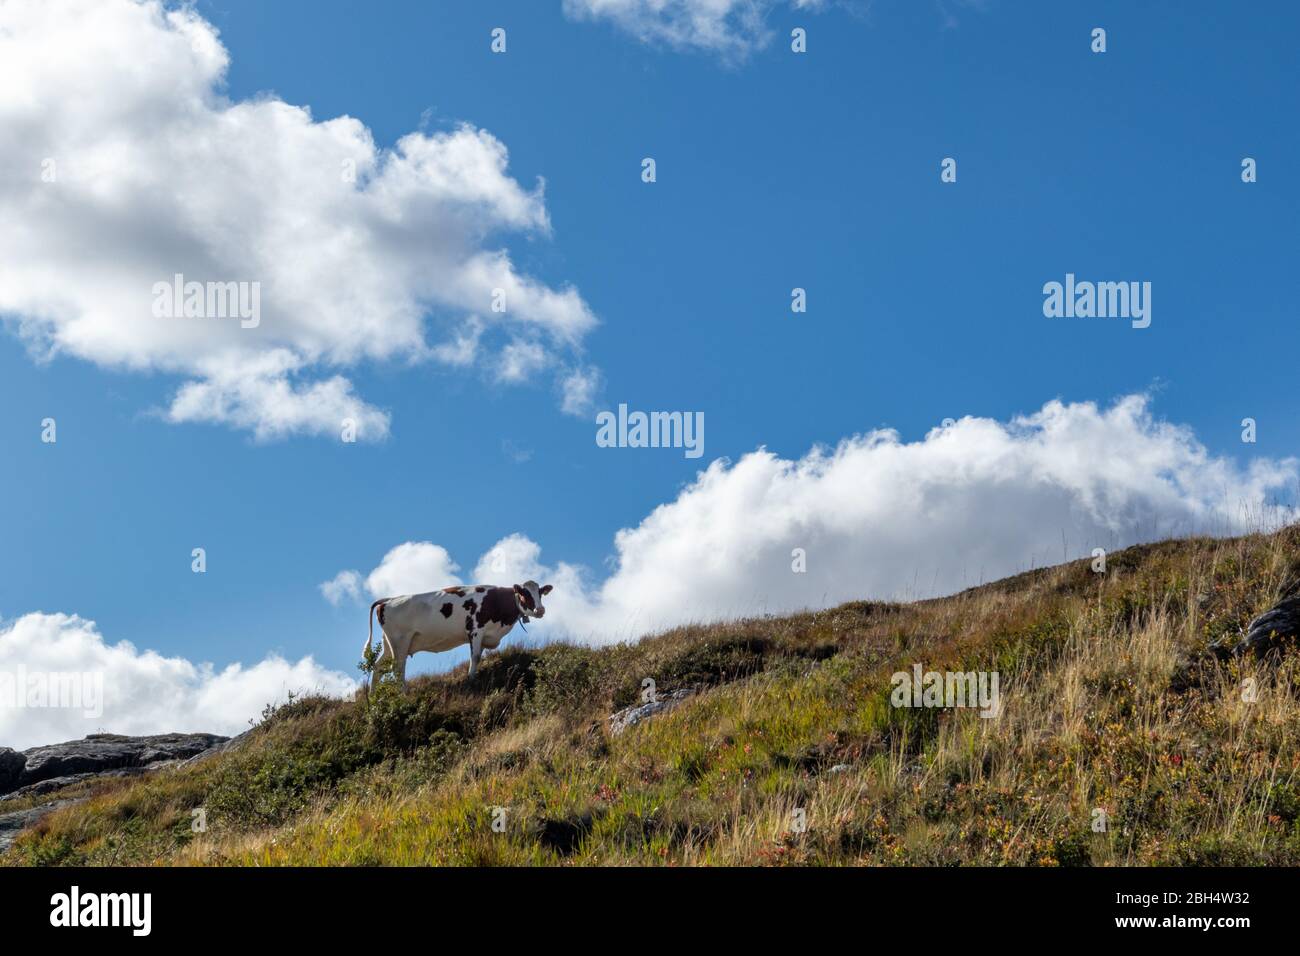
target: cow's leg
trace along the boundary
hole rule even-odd
[[[406,661],[409,654],[413,636],[409,635],[401,636],[393,636],[385,633],[381,652],[375,663],[375,668],[372,674],[372,688],[376,685],[382,672],[380,665],[388,661],[392,661],[392,671],[400,686],[404,686]]]
[[[395,655],[394,659],[395,665],[394,670],[399,688],[405,688],[405,672],[407,661],[411,653],[410,647],[414,639],[414,634],[395,647]]]
[[[470,646],[471,652],[471,660],[470,664],[469,677],[473,679],[479,666],[483,650],[483,635],[481,631],[474,630],[471,634]]]
[[[374,664],[371,673],[371,689],[374,690],[377,686],[378,682],[383,670],[382,665],[386,662],[392,659],[391,643],[387,636],[381,632],[381,650],[374,660]]]

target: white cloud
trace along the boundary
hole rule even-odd
[[[0,628],[0,688],[7,688],[0,702],[0,744],[18,749],[81,737],[94,732],[137,734],[172,732],[209,732],[233,735],[249,728],[249,719],[259,717],[266,703],[286,701],[288,692],[320,692],[332,696],[350,695],[358,685],[346,675],[320,667],[310,656],[293,663],[273,654],[249,668],[235,663],[219,671],[209,664],[137,650],[129,641],[108,645],[94,623],[72,615],[30,613]],[[16,702],[10,694],[21,676],[23,690],[52,686],[52,675],[91,675],[89,679],[63,685],[83,696],[63,699],[79,706],[27,706],[42,701],[25,695]],[[102,699],[97,697],[95,685],[102,687]]]
[[[366,589],[376,598],[397,595],[426,592],[446,586],[462,583],[457,574],[459,568],[444,547],[427,542],[406,542],[391,549],[376,568],[365,578]]]
[[[564,0],[563,8],[566,14],[576,19],[605,19],[645,42],[661,43],[679,49],[715,52],[731,59],[739,59],[770,42],[774,33],[765,20],[769,12],[778,6],[799,10],[816,10],[824,5],[823,0],[678,0]]]
[[[319,588],[326,600],[333,605],[338,606],[345,600],[356,601],[360,599],[362,581],[359,573],[354,570],[342,570],[332,580],[320,583]]]
[[[573,368],[560,382],[562,395],[561,410],[567,414],[583,418],[593,411],[595,398],[602,386],[602,377],[598,369],[590,367]]]
[[[340,376],[300,385],[290,380],[290,368],[264,373],[258,370],[267,363],[249,360],[238,367],[213,366],[207,379],[186,383],[178,391],[164,417],[175,423],[194,422],[223,423],[250,430],[260,440],[279,439],[295,433],[338,436],[350,422],[357,437],[375,439],[388,434],[390,415],[368,405],[353,394],[351,382]]]
[[[546,362],[546,352],[535,342],[516,340],[511,342],[502,350],[497,374],[500,379],[507,382],[520,382],[545,366]]]
[[[481,557],[474,571],[475,583],[501,584],[506,583],[517,583],[536,578],[543,570],[540,561],[540,546],[523,535],[516,533],[500,540]]]
[[[1092,403],[1049,402],[1038,412],[1005,423],[970,416],[909,443],[888,429],[850,437],[833,449],[818,448],[793,461],[761,449],[732,463],[717,459],[675,498],[615,536],[613,572],[597,585],[577,565],[542,563],[540,546],[522,535],[510,535],[488,550],[474,571],[479,583],[512,583],[529,578],[555,585],[542,632],[600,643],[625,639],[685,623],[823,607],[858,598],[915,598],[946,593],[1062,559],[1062,538],[1070,558],[1154,538],[1198,533],[1233,534],[1296,519],[1294,507],[1270,509],[1270,500],[1293,489],[1300,473],[1296,460],[1256,459],[1243,466],[1209,454],[1191,430],[1154,419],[1145,396],[1129,396],[1104,409]],[[792,571],[792,550],[806,552],[806,573]]]
[[[597,320],[573,287],[552,288],[518,271],[494,237],[505,232],[550,235],[542,182],[526,189],[508,174],[505,144],[473,126],[403,136],[391,150],[379,150],[365,125],[348,116],[317,122],[308,109],[268,96],[233,102],[222,93],[229,57],[214,28],[188,5],[168,10],[152,0],[9,0],[0,11],[0,222],[0,313],[37,356],[67,354],[116,370],[165,372],[187,378],[164,413],[170,421],[226,423],[268,440],[296,432],[338,436],[342,419],[353,418],[363,439],[381,439],[389,429],[388,414],[368,404],[339,373],[368,360],[435,360],[454,366],[474,363],[484,326],[509,341],[523,335],[544,355],[573,353]],[[155,317],[153,288],[179,273],[188,281],[260,283],[260,324],[244,329],[238,319]],[[505,289],[509,311],[490,313],[495,289]]]
[[[330,603],[337,606],[345,601],[356,602],[361,600],[362,588],[374,598],[426,592],[443,587],[462,583],[457,572],[461,569],[444,547],[428,542],[414,542],[408,541],[394,547],[384,556],[379,565],[363,578],[360,572],[350,569],[342,570],[331,579],[318,585],[319,590]]]
[[[482,322],[475,316],[469,318],[461,327],[454,331],[451,339],[433,348],[430,352],[436,360],[452,366],[464,367],[472,365],[478,354],[483,328]]]

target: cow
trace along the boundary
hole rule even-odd
[[[531,580],[511,587],[478,585],[455,586],[421,594],[382,598],[371,605],[369,618],[370,632],[363,654],[363,659],[373,652],[373,620],[378,619],[383,640],[372,676],[372,689],[380,675],[380,664],[389,661],[400,685],[404,685],[406,660],[411,654],[422,651],[441,652],[467,643],[470,648],[470,679],[475,676],[484,649],[494,649],[517,622],[544,617],[545,610],[540,599],[552,591],[552,585],[539,586]]]

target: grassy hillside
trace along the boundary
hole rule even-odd
[[[1203,652],[1209,640],[1237,630],[1300,578],[1300,528],[1274,535],[1173,541],[1112,553],[1104,576],[1082,561],[1019,576],[943,599],[907,605],[858,602],[820,613],[681,629],[632,645],[593,650],[564,645],[494,654],[471,685],[464,671],[414,681],[405,696],[385,688],[362,703],[308,698],[271,710],[242,748],[192,767],[95,785],[90,800],[55,812],[16,843],[8,864],[1048,864],[1300,864],[1299,653],[1275,662],[1218,663]],[[918,662],[935,671],[997,670],[1002,712],[990,720],[971,710],[897,708],[890,705],[890,675]],[[663,693],[690,685],[701,693],[619,735],[609,734],[607,715],[637,700],[645,676]],[[192,833],[192,810],[206,811],[207,832]],[[1092,830],[1097,808],[1109,816],[1105,833]]]

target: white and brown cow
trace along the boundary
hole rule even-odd
[[[406,661],[410,654],[422,651],[440,652],[468,643],[471,657],[469,677],[475,676],[484,648],[494,649],[518,621],[528,622],[531,617],[542,618],[546,612],[540,600],[552,590],[552,585],[539,587],[535,580],[511,587],[475,585],[449,587],[431,592],[380,599],[371,604],[370,634],[366,646],[366,654],[372,649],[374,617],[378,618],[383,638],[372,679],[372,688],[380,673],[379,664],[391,660],[393,672],[403,685]]]

